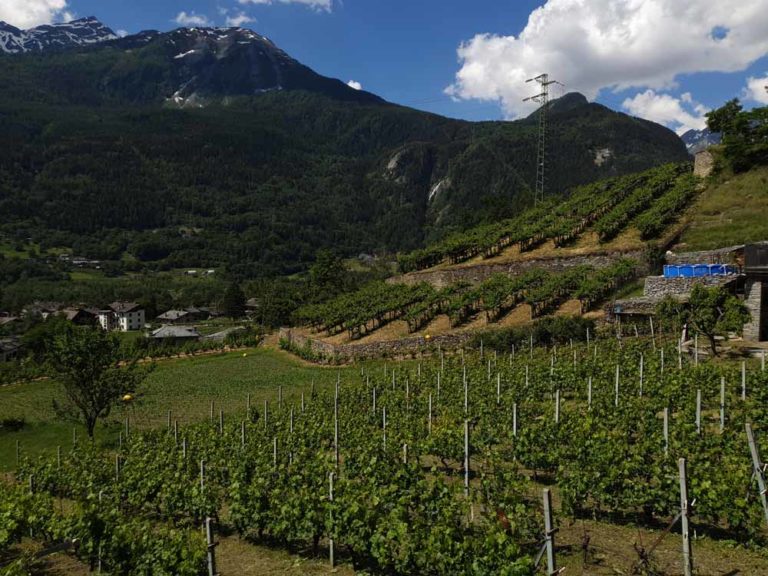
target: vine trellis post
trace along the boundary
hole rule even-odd
[[[696,426],[697,434],[701,436],[702,428],[702,421],[701,423],[702,415],[702,394],[701,389],[697,389],[696,400]]]
[[[552,511],[551,491],[548,487],[543,490],[543,506],[545,531],[544,535],[545,539],[545,545],[547,564],[547,576],[554,576],[559,573],[556,566],[555,547],[555,534],[557,530],[554,526]]]
[[[329,477],[329,502],[331,505],[329,509],[331,532],[329,536],[329,562],[332,569],[335,565],[335,555],[334,540],[333,536],[334,528],[333,504],[334,498],[334,472],[330,472]]]
[[[681,522],[683,557],[684,576],[692,576],[693,572],[693,556],[689,530],[690,505],[688,499],[687,473],[685,457],[678,460],[680,492],[681,512]]]
[[[724,430],[725,424],[725,378],[726,377],[722,376],[720,386],[720,430],[721,434]]]
[[[212,518],[206,516],[205,523],[205,527],[207,550],[207,564],[208,576],[219,576],[216,571],[215,548],[217,545],[213,538]]]
[[[750,423],[746,423],[745,425],[748,442],[753,465],[753,473],[757,480],[762,504],[766,521],[768,524],[768,501],[766,495],[766,485],[764,471],[764,465],[761,461],[759,451],[755,441],[753,431]]]
[[[741,397],[742,401],[746,401],[746,362],[742,360],[741,367]]]

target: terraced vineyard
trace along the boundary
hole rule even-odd
[[[49,543],[78,538],[80,558],[113,574],[197,575],[204,570],[206,547],[199,528],[207,517],[256,541],[312,550],[330,547],[356,567],[376,573],[454,575],[531,575],[544,538],[540,479],[559,492],[556,522],[588,517],[644,525],[665,525],[679,512],[678,458],[687,458],[689,487],[687,509],[696,532],[762,549],[766,536],[765,519],[754,473],[744,429],[748,421],[756,429],[758,451],[768,450],[768,374],[757,364],[694,364],[670,346],[648,340],[594,340],[554,349],[536,348],[444,356],[435,350],[433,359],[408,368],[362,368],[359,377],[315,390],[290,405],[275,400],[234,413],[221,414],[208,422],[126,435],[114,450],[98,451],[83,442],[64,447],[60,458],[21,459],[15,487],[0,483],[0,550],[6,550],[26,534]],[[643,548],[621,573],[648,569],[656,563],[653,553]],[[586,540],[584,556],[586,564],[591,543]]]
[[[297,321],[318,331],[325,331],[329,336],[346,330],[351,339],[359,338],[396,319],[406,319],[410,333],[418,331],[441,313],[449,316],[451,327],[460,327],[480,313],[484,313],[489,323],[496,322],[516,307],[524,303],[530,305],[534,318],[550,313],[566,300],[573,298],[579,299],[582,313],[586,312],[612,292],[619,285],[635,276],[637,263],[624,258],[613,265],[599,269],[588,266],[578,266],[561,273],[533,270],[516,278],[498,273],[476,287],[460,283],[438,290],[425,283],[415,285],[375,283],[356,293],[343,295],[324,304],[308,306],[299,310],[296,316]]]
[[[696,180],[691,174],[691,164],[683,163],[665,165],[645,172],[601,181],[573,190],[567,201],[558,204],[553,201],[547,201],[513,219],[472,229],[449,237],[431,246],[399,257],[400,268],[404,272],[427,269],[444,263],[455,264],[477,257],[490,258],[497,256],[509,247],[517,245],[521,252],[529,251],[552,239],[556,248],[571,244],[586,231],[592,229],[597,233],[601,242],[607,242],[634,223],[640,228],[644,240],[658,237],[680,214],[696,192]]]

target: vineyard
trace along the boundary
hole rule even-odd
[[[77,437],[55,457],[26,458],[22,450],[14,485],[0,484],[0,551],[28,535],[45,543],[78,540],[77,554],[88,564],[111,574],[197,575],[205,572],[206,544],[200,528],[209,517],[218,529],[229,528],[254,541],[329,553],[372,573],[446,575],[533,575],[542,545],[557,537],[546,531],[541,496],[542,483],[559,492],[555,522],[591,517],[618,523],[665,526],[679,513],[678,458],[687,459],[688,495],[685,514],[697,532],[759,548],[765,543],[765,515],[757,483],[763,481],[763,468],[752,461],[744,424],[752,423],[758,452],[768,451],[768,374],[759,363],[698,363],[680,355],[678,348],[650,339],[593,339],[585,343],[548,349],[531,345],[501,353],[483,350],[447,356],[435,349],[431,360],[409,366],[362,366],[358,377],[311,389],[289,404],[279,395],[255,407],[245,398],[238,414],[211,410],[210,420],[181,427],[171,417],[160,430],[136,432],[127,420],[119,445],[101,452]],[[654,555],[645,548],[625,573],[646,573]],[[8,569],[10,574],[25,574],[23,557]]]
[[[476,287],[460,283],[441,289],[437,289],[425,283],[412,286],[401,284],[374,283],[355,293],[342,295],[328,302],[301,308],[296,315],[296,321],[318,331],[324,331],[330,336],[346,330],[352,340],[379,329],[393,320],[404,319],[411,333],[421,330],[440,314],[448,315],[451,327],[460,327],[480,313],[484,313],[489,323],[497,322],[520,304],[527,304],[531,307],[533,319],[550,313],[566,300],[574,298],[580,302],[582,314],[587,312],[613,292],[616,288],[636,275],[637,262],[627,259],[623,259],[610,266],[598,269],[588,266],[577,266],[560,273],[535,269],[518,277],[496,274]]]
[[[562,247],[572,243],[588,229],[593,229],[601,242],[608,242],[632,224],[640,229],[643,241],[659,236],[675,221],[686,207],[696,191],[696,178],[692,176],[690,164],[669,164],[640,173],[597,182],[574,189],[565,202],[544,202],[512,219],[458,233],[428,247],[399,257],[400,268],[404,272],[426,269],[443,263],[456,264],[476,257],[491,258],[497,256],[507,247],[517,246],[522,253],[531,250],[552,239],[555,247]]]

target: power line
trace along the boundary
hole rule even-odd
[[[527,80],[526,83],[535,82],[540,85],[540,94],[523,99],[524,102],[532,101],[540,104],[539,113],[539,122],[536,183],[535,192],[535,203],[543,202],[545,195],[545,175],[546,153],[546,130],[547,126],[546,122],[547,110],[549,102],[549,87],[554,84],[565,86],[556,80],[549,80],[549,74],[545,73]]]

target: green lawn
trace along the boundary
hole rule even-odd
[[[95,270],[84,270],[74,270],[69,273],[70,280],[74,282],[85,282],[97,279],[105,278],[103,272]]]
[[[279,386],[283,386],[283,398],[286,403],[299,403],[302,390],[309,393],[313,380],[318,388],[333,386],[338,373],[346,380],[359,374],[359,367],[327,368],[307,365],[280,351],[259,348],[243,352],[159,362],[150,374],[133,404],[113,411],[107,424],[99,423],[97,441],[103,444],[116,444],[123,420],[129,415],[133,426],[142,428],[165,425],[168,409],[180,425],[209,417],[211,400],[217,417],[219,409],[224,409],[225,418],[241,418],[245,410],[247,394],[251,394],[252,405],[261,410],[265,399],[276,407]],[[84,428],[56,415],[52,401],[63,399],[63,393],[55,381],[41,381],[0,388],[0,418],[24,418],[28,425],[19,432],[0,432],[0,472],[15,468],[16,441],[20,441],[22,453],[55,455],[58,444],[64,449],[71,447],[74,427],[81,440],[85,438]]]
[[[711,185],[700,196],[693,208],[693,215],[690,225],[682,235],[680,248],[688,251],[705,250],[764,240],[768,240],[768,168],[763,167],[735,176],[727,178],[721,183]]]

